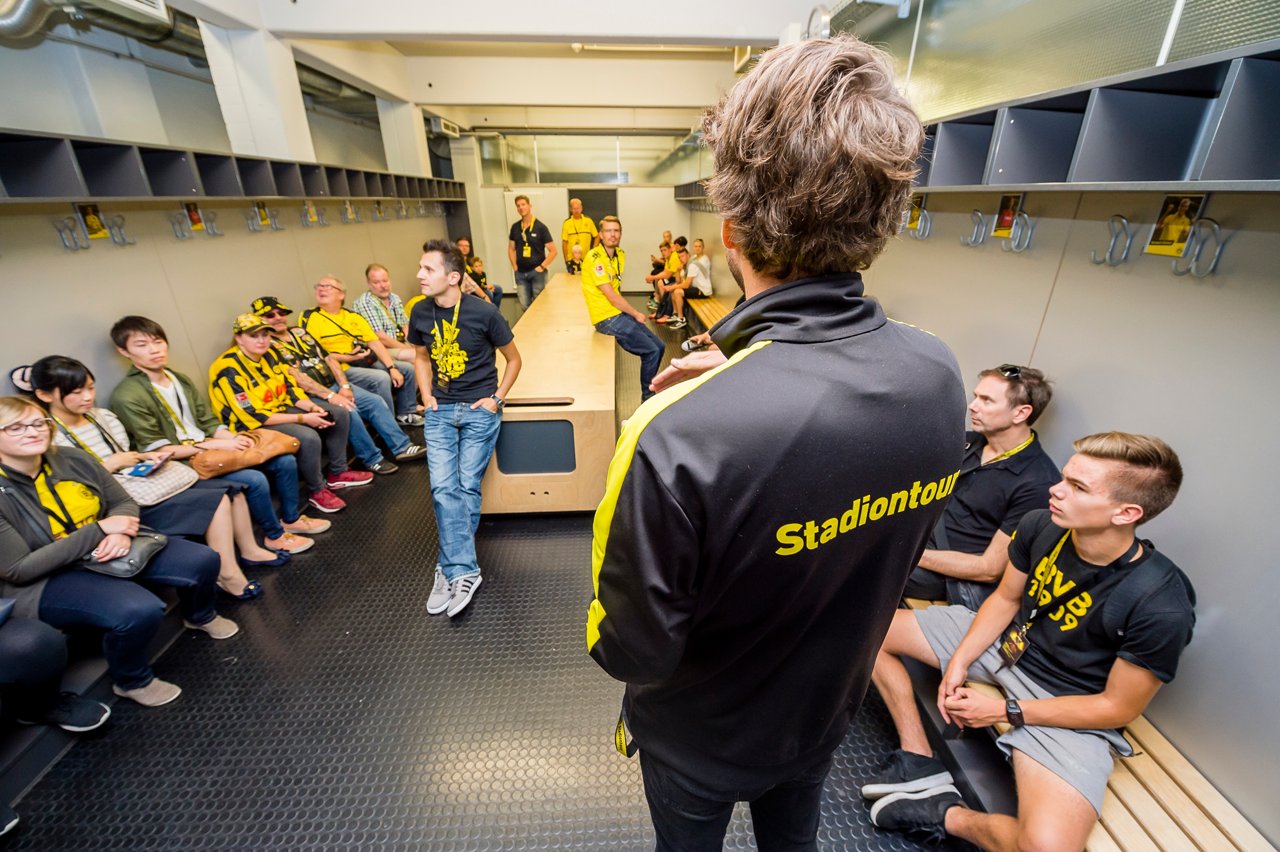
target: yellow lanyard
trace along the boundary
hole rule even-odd
[[[179,431],[187,431],[186,426],[183,421],[164,397],[158,390],[154,383],[149,382],[149,386],[153,394],[161,404],[168,414]],[[177,380],[172,375],[165,371],[175,389],[175,394],[181,407],[182,392]],[[193,444],[194,440],[188,439],[181,442],[184,444]]]
[[[612,270],[613,274],[610,279],[610,282],[616,281],[620,282],[621,275],[619,259],[616,250],[613,256],[608,255],[607,250],[605,253],[606,260]]]
[[[529,246],[529,238],[537,224],[536,219],[532,217],[528,230],[521,228],[521,234],[525,246]]]
[[[991,464],[1012,456],[1029,446],[1035,439],[1035,435],[1033,432],[1030,437],[1014,448],[1003,453],[984,464]]]
[[[80,448],[94,457],[99,462],[103,461],[102,457],[90,447],[63,422],[54,415],[53,419],[66,437],[72,441]],[[106,444],[114,453],[123,451],[110,436],[105,429],[90,416],[86,414],[85,419],[96,428]]]
[[[390,322],[394,330],[394,335],[398,341],[404,342],[404,332],[399,326],[392,312],[382,300],[375,295],[375,300]],[[468,273],[471,271],[468,268]]]

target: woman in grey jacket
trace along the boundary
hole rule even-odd
[[[147,660],[147,648],[164,613],[164,603],[143,585],[175,586],[185,624],[220,640],[235,635],[239,626],[215,613],[213,605],[220,559],[210,548],[179,538],[171,539],[140,574],[128,581],[86,570],[85,558],[106,562],[126,555],[138,530],[138,506],[94,458],[75,448],[50,448],[51,428],[45,412],[27,399],[0,396],[0,596],[16,598],[15,615],[34,617],[58,628],[90,626],[104,630],[103,649],[116,694],[152,707],[177,699],[181,689],[156,677]]]

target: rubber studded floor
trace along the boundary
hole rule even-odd
[[[366,488],[343,491],[350,504],[315,549],[284,568],[256,573],[268,589],[260,600],[220,608],[244,628],[239,636],[221,643],[190,631],[158,662],[158,674],[184,687],[179,701],[155,710],[118,700],[106,727],[82,739],[17,806],[23,822],[0,848],[45,850],[100,849],[640,850],[654,847],[637,761],[621,758],[611,745],[622,690],[585,655],[585,616],[590,596],[590,515],[485,518],[477,547],[485,579],[469,609],[454,619],[424,613],[436,543],[425,465],[417,463]],[[891,724],[873,690],[838,753],[825,792],[818,844],[823,850],[918,849],[900,836],[876,833],[856,789],[892,748]],[[729,829],[726,849],[755,849],[747,810],[740,806]]]

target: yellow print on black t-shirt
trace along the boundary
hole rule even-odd
[[[1033,608],[1042,608],[1050,605],[1056,601],[1062,601],[1077,585],[1075,581],[1067,579],[1055,562],[1051,563],[1047,558],[1041,560],[1034,573],[1028,586],[1028,597],[1033,598]],[[1079,626],[1081,620],[1089,610],[1093,602],[1092,596],[1087,591],[1083,591],[1059,604],[1056,608],[1047,614],[1050,621],[1057,623],[1060,631],[1067,632]]]
[[[469,356],[457,342],[459,331],[458,327],[447,320],[442,320],[432,329],[433,343],[431,349],[431,357],[436,366],[436,379],[438,384],[445,385],[451,380],[459,377],[464,373]]]

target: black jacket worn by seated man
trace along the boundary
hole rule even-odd
[[[953,486],[961,459],[964,388],[953,354],[927,332],[888,320],[856,274],[799,280],[772,288],[741,304],[711,330],[729,363],[652,397],[630,420],[619,442],[594,526],[593,571],[595,590],[586,628],[589,653],[610,675],[627,683],[624,712],[636,745],[665,764],[709,786],[730,791],[780,782],[821,761],[839,745],[868,685],[874,658],[904,587]]]

